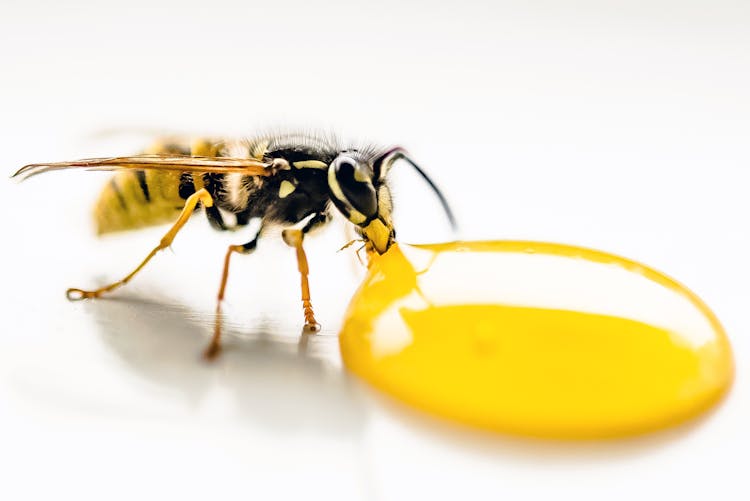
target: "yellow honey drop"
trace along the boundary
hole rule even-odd
[[[693,292],[666,276],[634,261],[588,249],[547,243],[498,241],[490,242],[462,242],[417,246],[395,245],[383,256],[374,256],[365,280],[349,305],[339,342],[347,368],[378,388],[420,409],[470,425],[509,433],[556,438],[590,438],[628,435],[668,426],[698,414],[717,402],[732,383],[733,365],[730,345],[717,318]]]

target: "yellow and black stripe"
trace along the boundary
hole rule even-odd
[[[205,186],[204,175],[149,169],[145,170],[117,172],[103,188],[94,208],[94,216],[98,234],[138,229],[145,227],[173,222],[182,209],[188,197]],[[172,142],[155,144],[144,152],[148,154],[190,154],[204,156],[216,156],[219,145],[206,141],[200,141],[188,146]]]

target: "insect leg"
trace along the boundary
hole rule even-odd
[[[223,231],[228,229],[218,208],[215,205],[205,209],[205,212],[210,225],[217,230]]]
[[[233,253],[248,254],[252,253],[257,247],[257,243],[262,231],[262,227],[251,241],[241,245],[232,245],[228,247],[224,260],[224,264],[220,286],[217,296],[216,314],[214,334],[209,345],[204,352],[204,357],[208,359],[214,358],[220,350],[221,328],[222,313],[221,308],[225,293],[228,277],[231,256]]]
[[[215,205],[209,208],[206,208],[205,212],[210,225],[215,229],[223,231],[228,229],[218,208]],[[214,198],[218,199],[220,195],[219,191],[220,191],[221,182],[218,180],[220,176],[209,173],[203,175],[202,178],[203,185]],[[198,149],[199,153],[204,150]],[[196,151],[194,144],[193,151]]]
[[[299,271],[301,276],[301,296],[303,307],[305,322],[305,329],[309,331],[319,331],[320,325],[315,319],[313,309],[311,302],[308,277],[309,269],[307,260],[303,245],[304,235],[312,229],[328,220],[327,214],[323,213],[318,213],[301,229],[287,229],[282,232],[282,236],[286,244],[295,248]]]
[[[133,271],[122,279],[104,287],[91,291],[87,291],[75,288],[71,288],[66,291],[66,295],[69,300],[79,300],[89,298],[95,298],[100,296],[104,293],[109,292],[126,284],[161,250],[170,246],[176,235],[184,225],[193,213],[199,202],[205,207],[209,207],[213,206],[213,199],[205,189],[201,189],[192,195],[187,199],[180,215],[172,227],[164,236],[159,243]]]

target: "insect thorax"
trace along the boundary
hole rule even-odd
[[[328,166],[337,153],[337,147],[333,142],[310,136],[295,136],[271,136],[248,140],[239,145],[243,152],[226,148],[226,156],[248,155],[268,163],[276,163],[280,169],[272,176],[266,177],[231,174],[220,177],[213,193],[219,207],[236,214],[240,221],[260,217],[267,223],[294,224],[313,214],[327,212],[329,204],[327,173]]]

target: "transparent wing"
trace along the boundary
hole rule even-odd
[[[238,173],[256,176],[269,176],[273,175],[272,165],[253,159],[226,157],[210,157],[171,155],[149,154],[125,157],[92,158],[66,162],[38,163],[26,165],[17,171],[12,177],[22,180],[44,173],[57,170],[74,169],[81,169],[99,171],[134,170],[144,170],[148,169],[170,171],[210,173]]]

